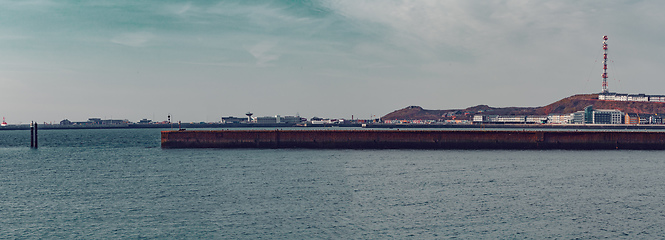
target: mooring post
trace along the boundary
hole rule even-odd
[[[31,122],[30,127],[31,132],[30,133],[30,148],[34,148],[34,122]]]
[[[38,147],[38,125],[35,121],[34,128],[34,148],[37,149]]]

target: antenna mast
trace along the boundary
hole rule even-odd
[[[604,52],[603,61],[603,74],[601,75],[603,79],[602,86],[602,93],[607,93],[609,92],[607,82],[608,75],[607,74],[607,64],[608,46],[607,42],[608,38],[606,34],[604,37],[603,35],[603,48]]]

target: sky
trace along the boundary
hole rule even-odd
[[[545,1],[521,0],[353,0],[195,1],[127,0],[100,1],[0,0],[0,115],[10,123],[44,122],[57,124],[60,120],[83,121],[91,118],[165,121],[170,113],[174,122],[219,121],[222,116],[242,116],[249,111],[256,116],[295,115],[306,117],[370,119],[412,105],[430,109],[459,109],[482,104],[498,107],[537,107],[576,94],[600,92],[602,79],[602,35],[609,35],[609,90],[622,93],[665,94],[665,83],[661,72],[665,63],[665,30],[664,0],[567,0]]]

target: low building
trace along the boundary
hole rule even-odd
[[[278,123],[278,118],[276,117],[266,116],[262,116],[264,117],[254,117],[252,121],[255,123],[260,124],[273,124]]]
[[[467,125],[472,123],[471,121],[467,120],[444,120],[444,123],[447,124],[456,124]],[[435,120],[431,120],[429,121],[433,121]]]
[[[612,101],[615,100],[616,96],[616,93],[606,92],[608,93],[601,93],[598,95],[598,99],[601,100],[608,100]]]
[[[300,123],[306,121],[306,119],[304,120],[299,116],[285,116],[280,118],[280,122],[287,123],[287,124]],[[276,116],[279,117],[279,116],[280,115]]]
[[[483,123],[502,124],[535,124],[535,123],[539,124],[546,123],[548,118],[547,116],[542,116],[534,115],[536,116],[516,115],[474,115],[473,118],[472,123],[479,124]]]
[[[649,101],[649,96],[648,96],[644,94],[632,94],[627,96],[627,101],[634,101],[645,102]]]
[[[146,119],[142,119],[137,123],[140,124],[148,124],[152,123],[152,120]]]
[[[579,111],[572,113],[569,120],[571,124],[583,124],[585,123],[584,119],[585,121],[584,115],[584,111]]]
[[[497,116],[493,119],[491,119],[495,122],[502,123],[514,123],[512,124],[526,123],[526,116],[521,115],[517,116],[514,116],[510,115],[508,116]]]
[[[547,123],[548,119],[548,116],[527,116],[526,119],[526,123],[530,123],[543,124]]]
[[[482,123],[486,121],[486,116],[484,115],[474,115],[473,119],[473,123]]]
[[[323,125],[336,124],[340,124],[340,120],[336,119],[326,119],[318,118],[314,119],[314,118],[310,120],[310,123],[314,125]]]
[[[436,123],[436,120],[430,120],[412,119],[407,119],[405,120],[384,120],[383,123],[390,124],[432,124]]]
[[[626,113],[624,116],[625,120],[625,124],[634,124],[632,125],[641,124],[663,124],[663,119],[661,115],[659,114],[642,114],[630,113]]]
[[[592,106],[588,106],[582,111],[578,111],[570,115],[569,122],[573,124],[622,124],[624,121],[624,117],[622,112],[618,110],[612,109],[604,109],[594,110]]]
[[[638,114],[634,113],[626,113],[625,116],[625,124],[639,124],[639,118]]]
[[[121,120],[115,119],[106,119],[102,120],[101,118],[89,118],[88,121],[84,122],[71,122],[73,126],[74,125],[119,125],[128,124],[132,123],[129,120],[125,119]]]
[[[565,124],[569,123],[571,116],[570,114],[551,114],[547,116],[547,122],[551,124]]]
[[[129,122],[129,120],[125,119],[124,120],[112,119],[106,119],[102,120],[101,118],[89,118],[88,120],[88,124],[89,123],[100,125],[111,125],[124,124],[128,124]]]
[[[253,123],[262,124],[295,124],[300,123],[306,121],[306,119],[304,119],[299,116],[283,116],[278,115],[274,116],[254,117],[252,121]]]
[[[482,123],[503,124],[523,124],[527,123],[527,116],[521,115],[474,115],[473,119],[473,123],[477,123],[478,124]]]
[[[601,93],[598,95],[598,99],[600,100],[615,101],[627,101],[648,102],[665,102],[665,95],[647,95],[642,93],[638,94],[622,94],[607,92],[609,93]]]
[[[653,95],[649,96],[649,101],[652,102],[665,102],[665,95]]]
[[[248,118],[244,117],[239,117],[229,116],[227,117],[222,117],[222,118],[221,122],[224,123],[229,123],[227,124],[236,123],[247,122],[248,120]]]
[[[601,109],[597,110],[594,110],[593,113],[593,121],[592,119],[593,124],[623,124],[623,114],[621,111],[613,109]]]
[[[651,119],[652,115],[650,114],[638,114],[639,120],[639,124],[651,124]]]

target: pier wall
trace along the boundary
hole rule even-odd
[[[358,149],[665,149],[665,132],[624,132],[576,131],[445,131],[363,130],[222,130],[218,131],[161,131],[161,143],[163,148],[303,148]]]

